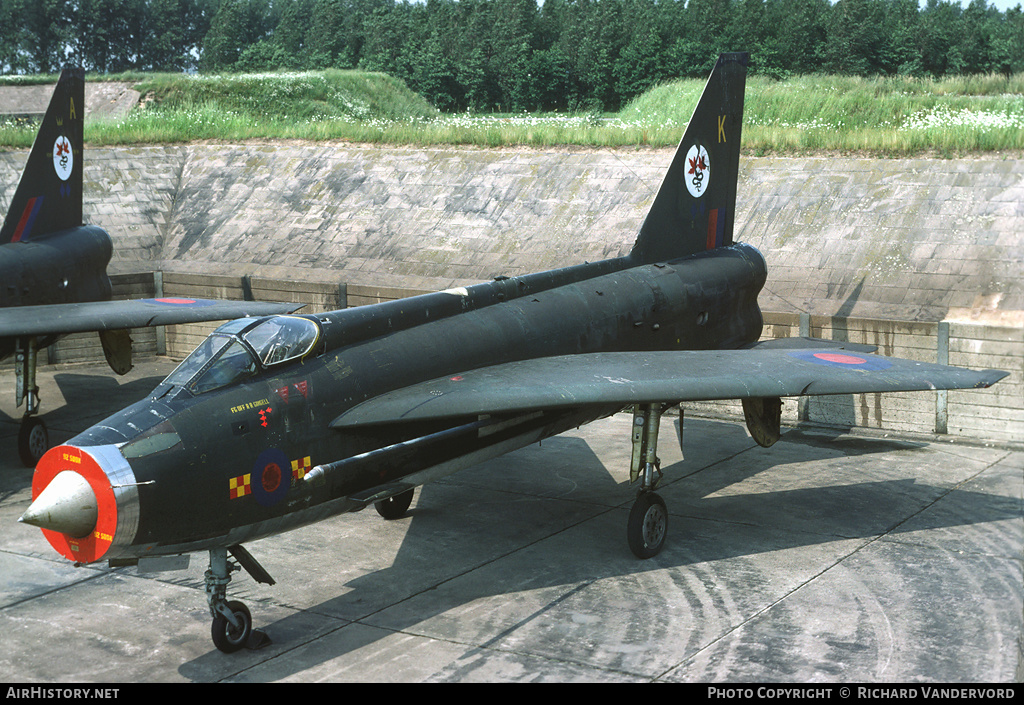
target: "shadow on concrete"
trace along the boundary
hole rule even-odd
[[[808,416],[804,418],[825,418],[830,425],[850,429],[856,426],[856,416],[855,407],[856,395],[838,395],[823,397],[808,397],[805,401]],[[847,320],[852,314],[861,296],[866,279],[862,277],[831,318],[833,341],[850,342],[847,327]]]
[[[883,535],[1021,518],[1020,501],[958,488],[952,506],[941,512],[924,511],[953,490],[912,479],[865,479],[784,489],[717,495],[718,490],[751,480],[780,463],[809,463],[896,451],[911,454],[924,444],[871,438],[830,438],[796,432],[787,433],[771,453],[756,448],[739,425],[687,418],[688,458],[665,468],[667,480],[659,490],[668,502],[672,527],[667,548],[656,558],[641,562],[630,555],[624,535],[626,513],[633,492],[615,479],[584,439],[559,436],[544,442],[544,449],[520,451],[420,489],[403,542],[391,565],[340,584],[339,594],[264,627],[270,637],[285,636],[277,647],[290,651],[289,658],[273,661],[273,679],[285,678],[352,653],[397,632],[429,634],[431,630],[417,625],[481,599],[546,589],[557,596],[515,624],[504,628],[477,648],[487,648],[595,582],[804,547],[850,539],[873,540]],[[519,522],[479,522],[468,517],[484,491],[518,493],[536,483],[532,496],[519,504]],[[180,675],[199,682],[224,669],[224,655],[214,651],[180,666]],[[310,635],[310,614],[341,619],[341,626]],[[555,474],[577,488],[563,494],[534,479]],[[572,517],[561,526],[551,518],[560,509]],[[554,511],[536,511],[553,500],[561,503]],[[278,581],[303,580],[303,575],[277,575]],[[410,589],[403,597],[396,596],[396,584]]]
[[[805,428],[796,428],[785,431],[783,437],[787,443],[841,452],[847,456],[863,454],[877,454],[925,447],[928,443],[903,439],[887,438],[878,438],[850,435],[850,429],[843,427],[822,427]]]
[[[44,390],[41,401],[41,417],[48,427],[51,447],[65,442],[109,415],[143,398],[162,381],[163,376],[149,376],[121,383],[110,374],[80,374],[72,372],[61,372],[52,376],[64,402],[54,400],[52,390]],[[0,501],[31,485],[33,469],[22,467],[18,459],[18,433],[22,417],[18,412],[23,411],[23,406],[13,413],[13,398],[0,412],[0,455],[13,461],[16,469],[7,468],[0,475]]]
[[[49,424],[64,424],[71,422],[81,426],[80,430],[85,430],[91,423],[90,419],[103,418],[143,398],[162,381],[163,376],[152,376],[121,383],[112,375],[78,374],[71,372],[62,372],[52,375],[65,401],[58,407],[48,409],[46,395],[41,400],[41,417]],[[21,416],[0,409],[0,423],[20,424]]]

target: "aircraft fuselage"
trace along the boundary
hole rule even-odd
[[[106,269],[111,257],[112,245],[109,235],[102,229],[92,226],[83,226],[48,234],[26,242],[6,243],[0,246],[0,308],[109,300],[111,296],[111,285]],[[0,359],[12,353],[15,346],[15,337],[0,337]],[[52,338],[41,345],[52,342]]]
[[[619,410],[576,407],[495,417],[401,423],[355,430],[330,428],[332,420],[363,401],[394,389],[468,369],[539,357],[592,352],[735,348],[757,341],[763,324],[756,297],[766,278],[766,263],[754,247],[734,245],[667,263],[635,265],[628,257],[477,285],[381,304],[301,317],[315,322],[321,333],[315,353],[299,361],[267,369],[237,384],[197,394],[165,382],[148,397],[70,440],[64,451],[90,453],[112,480],[117,518],[92,546],[67,549],[80,561],[178,553],[237,544],[366,506],[374,489],[410,478],[430,480]],[[312,467],[330,464],[332,469],[311,478]]]

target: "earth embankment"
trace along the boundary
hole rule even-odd
[[[350,305],[616,256],[628,251],[672,156],[669,150],[562,151],[400,148],[344,144],[222,144],[94,149],[86,151],[86,219],[109,230],[116,246],[111,274],[160,271],[184,276],[243,275],[347,290]],[[965,160],[808,158],[743,158],[739,183],[736,238],[757,246],[769,262],[769,278],[760,298],[767,336],[808,335],[875,344],[883,354],[1009,371],[1012,375],[991,389],[950,394],[874,395],[819,399],[785,413],[787,424],[799,418],[831,424],[1019,442],[1024,424],[1024,276],[1024,162],[987,158]],[[4,211],[20,175],[26,153],[0,154],[0,206]],[[697,411],[739,414],[739,410],[715,403]],[[202,338],[188,338],[176,354],[185,354]]]
[[[426,290],[616,256],[628,250],[671,158],[670,150],[530,150],[432,149],[330,144],[215,145],[89,149],[86,158],[86,219],[109,230],[115,242],[114,272],[150,270],[256,274]],[[996,158],[887,160],[849,157],[743,158],[738,193],[736,239],[756,245],[768,259],[770,275],[762,300],[768,310],[920,320],[970,316],[997,323],[1024,325],[1024,161]],[[25,153],[0,154],[0,207],[4,208],[18,180]]]

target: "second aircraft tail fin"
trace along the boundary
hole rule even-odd
[[[27,162],[0,232],[0,243],[24,242],[46,234],[82,225],[84,78],[84,69],[66,69],[62,72],[36,137]]]
[[[630,256],[640,262],[648,263],[673,259],[732,244],[746,72],[749,53],[723,53],[714,68],[690,120],[660,189],[642,227]]]

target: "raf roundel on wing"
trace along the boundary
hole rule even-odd
[[[868,371],[880,371],[891,367],[891,363],[883,358],[852,355],[844,353],[816,351],[794,351],[789,356],[809,362],[820,365],[845,369],[852,369]]]

